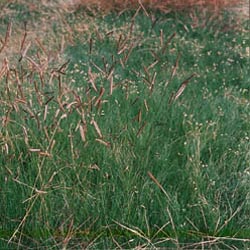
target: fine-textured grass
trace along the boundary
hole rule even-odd
[[[0,210],[0,249],[99,249],[130,248],[215,249],[246,249],[250,247],[250,230],[249,225],[250,203],[249,189],[250,177],[249,54],[249,42],[247,34],[247,23],[237,28],[229,17],[214,17],[202,24],[203,18],[174,13],[166,15],[157,12],[133,11],[88,20],[88,30],[81,33],[79,23],[84,23],[85,16],[80,8],[77,12],[65,14],[63,22],[71,33],[73,45],[68,45],[62,56],[56,41],[51,48],[46,41],[29,43],[25,35],[20,37],[20,52],[14,61],[3,60],[0,71],[1,86],[0,91],[0,145],[1,149],[0,160]],[[4,47],[11,40],[11,32],[1,32]],[[61,26],[55,23],[54,36]]]

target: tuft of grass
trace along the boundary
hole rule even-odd
[[[174,13],[145,12],[141,6],[138,10],[89,19],[88,32],[80,26],[87,20],[81,9],[73,13],[65,12],[59,25],[57,20],[53,30],[49,29],[52,38],[59,35],[55,42],[33,39],[28,36],[28,28],[23,30],[13,60],[3,59],[0,70],[1,92],[0,109],[0,170],[1,190],[0,247],[6,249],[16,248],[23,249],[41,248],[69,249],[152,248],[215,248],[244,249],[250,246],[248,215],[250,207],[249,198],[249,90],[247,44],[247,33],[242,29],[227,30],[225,26],[231,19],[221,20],[213,17],[202,25],[196,25],[194,16]],[[2,55],[11,45],[16,26],[14,18],[13,25],[6,27],[1,39]],[[57,47],[61,42],[63,30],[72,39],[65,39],[66,45]],[[38,23],[45,18],[42,11],[38,16]]]

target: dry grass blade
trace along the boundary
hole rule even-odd
[[[141,108],[138,113],[137,118],[138,123],[140,123],[142,119],[142,113]]]
[[[106,147],[110,147],[110,143],[100,139],[95,139],[95,141],[99,142],[101,144],[105,145]]]
[[[98,92],[95,82],[96,76],[97,75],[93,74],[91,68],[89,68],[88,71],[89,82],[91,83],[92,87],[96,93],[97,92]]]
[[[55,98],[54,97],[54,96],[50,97],[44,104],[46,105]]]
[[[180,249],[179,245],[178,236],[176,229],[175,223],[174,222],[173,217],[169,209],[169,207],[166,208],[167,212],[168,216],[169,216],[171,225],[173,230],[175,234],[175,238],[176,248],[179,249]]]
[[[1,80],[2,76],[4,76],[8,70],[9,69],[8,62],[7,58],[6,57],[3,62],[2,68],[0,70],[0,78]]]
[[[27,56],[25,57],[38,71],[42,71],[42,68],[31,58]]]
[[[139,6],[136,10],[136,11],[132,18],[130,19],[133,20],[134,20],[139,13],[141,8],[143,7]]]
[[[22,51],[24,47],[25,41],[26,43],[27,33],[27,22],[25,22],[24,27],[25,32],[24,33],[23,38],[21,42],[21,46],[20,50]]]
[[[107,226],[107,228],[109,231],[110,237],[111,235],[112,240],[117,247],[115,248],[118,249],[122,250],[124,248],[121,246],[120,245],[115,239],[113,235],[113,233],[109,226]]]
[[[246,242],[250,242],[250,239],[248,238],[244,238],[230,237],[221,237],[207,236],[208,238],[216,240],[224,240],[233,241]]]
[[[188,224],[189,222],[191,226],[198,232],[199,232],[199,230],[193,222],[187,217],[186,218],[187,222],[188,220]]]
[[[154,72],[151,83],[150,82],[150,86],[149,90],[150,88],[150,93],[152,94],[155,83],[156,75],[157,77],[157,72]]]
[[[43,120],[46,121],[48,112],[48,106],[47,103],[44,107],[44,113]]]
[[[114,87],[112,86],[114,85],[113,82],[113,76],[111,76],[110,79],[109,90],[109,94],[112,95]]]
[[[121,57],[119,61],[123,69],[125,69],[125,66]]]
[[[39,193],[37,193],[33,196],[32,197],[34,198],[32,202],[28,208],[27,207],[26,212],[24,216],[21,221],[17,227],[8,241],[8,243],[11,243],[14,238],[15,238],[17,234],[24,225],[34,206],[39,196]]]
[[[150,77],[151,79],[150,74],[147,67],[143,66],[143,69],[145,73],[146,77],[145,76],[143,80],[147,82],[146,83],[150,84]]]
[[[117,53],[119,55],[123,53],[127,48],[127,45],[126,44],[122,44],[124,45],[120,48],[119,49]]]
[[[56,71],[57,72],[64,75],[68,65],[69,65],[70,61],[71,60],[68,60],[60,66]]]
[[[102,41],[103,39],[103,38],[101,34],[97,28],[96,27],[95,32],[96,36],[99,41]]]
[[[21,56],[19,60],[19,63],[22,59],[22,58],[26,57],[26,55],[31,45],[31,43],[30,41],[24,49],[23,45],[21,51]]]
[[[149,243],[151,243],[151,240],[145,236],[143,232],[138,228],[134,229],[124,225],[116,221],[114,221],[115,223],[124,229],[125,229],[131,232],[137,236],[145,240]]]
[[[86,125],[84,125],[80,124],[79,127],[80,134],[83,142],[86,142]]]
[[[97,65],[92,61],[91,64],[100,72],[104,75],[105,75],[105,71],[104,71]]]
[[[101,87],[99,96],[98,97],[94,105],[95,106],[96,106],[100,103],[103,96],[105,92],[105,89],[102,87]]]
[[[162,28],[160,31],[160,46],[163,47],[164,40],[164,36]]]
[[[161,50],[162,54],[166,54],[165,53],[168,46],[172,40],[176,35],[176,32],[174,32],[168,39],[162,48],[162,52]]]
[[[164,232],[163,229],[171,223],[169,221],[166,223],[158,229],[156,233],[153,235],[152,239],[156,238],[158,234]],[[170,237],[168,240],[172,240]]]
[[[41,149],[34,148],[30,148],[29,151],[32,152],[41,152]]]
[[[102,59],[104,71],[107,75],[108,73],[108,68],[107,70],[108,64],[108,63],[105,57],[103,55]]]
[[[11,37],[12,26],[12,22],[10,22],[7,27],[7,28],[4,41],[3,40],[2,47],[0,49],[0,53],[2,52],[7,45],[9,41],[10,35]]]
[[[183,247],[183,249],[212,249],[210,248],[213,243],[215,243],[219,241],[219,239],[210,239],[212,240],[208,240],[204,241],[206,240],[196,243],[192,244],[188,244],[188,245]],[[205,248],[205,247],[209,247],[209,248]],[[200,246],[201,248],[198,247]]]
[[[231,215],[227,220],[226,219],[224,223],[216,232],[217,235],[227,224],[228,226],[228,224],[241,210],[244,206],[244,203],[242,203],[241,206],[238,207]]]
[[[6,111],[5,115],[2,119],[2,125],[3,127],[7,126],[10,121],[10,114],[12,110],[12,108],[10,108]]]
[[[103,136],[99,127],[97,123],[93,118],[90,124],[93,125],[97,133],[100,138],[103,138]]]
[[[49,192],[39,189],[38,189],[35,187],[33,187],[21,181],[16,178],[13,178],[13,181],[16,182],[21,185],[27,187],[33,191],[35,191],[35,193],[40,194],[46,194]],[[27,202],[25,201],[27,200],[23,201],[23,203]]]
[[[160,62],[157,60],[154,61],[154,62],[147,67],[147,71],[148,70],[152,68],[157,64]]]
[[[118,39],[116,47],[117,47],[117,54],[119,51],[121,46],[122,38],[122,34],[120,34]]]
[[[108,73],[107,78],[108,80],[113,76],[115,68],[114,65],[112,65]]]
[[[225,241],[233,242],[231,241],[247,243],[250,242],[250,239],[246,238],[227,237],[219,237],[211,236],[207,235],[205,238],[209,239],[207,240],[206,240],[192,244],[188,244],[188,245],[183,247],[183,249],[200,249],[199,246],[202,246],[203,248],[201,249],[206,249],[208,248],[204,248],[205,245],[210,246],[209,249],[213,243],[219,242],[224,245],[226,245],[229,247],[227,244],[225,244]],[[236,249],[234,248],[228,248],[231,249]]]
[[[172,96],[171,97],[169,102],[170,104],[177,100],[181,95],[184,91],[187,86],[187,85],[189,82],[196,74],[195,73],[193,74],[184,81],[182,83],[176,93]]]
[[[22,125],[24,140],[25,144],[29,147],[29,140],[28,133],[27,129],[23,126]]]
[[[66,236],[65,237],[63,241],[63,249],[66,249],[68,244],[72,237],[74,233],[73,227],[74,223],[74,219],[72,218],[68,227],[68,231]]]
[[[147,112],[149,111],[149,107],[146,99],[144,99],[144,105]]]
[[[135,46],[134,43],[132,43],[129,48],[127,54],[124,56],[123,63],[126,64],[128,60],[130,55],[131,55],[131,53]]]
[[[153,56],[156,61],[160,62],[161,60],[157,53],[158,52],[156,52],[152,50],[150,50],[151,55]]]
[[[21,43],[20,51],[21,57],[19,59],[19,63],[27,53],[28,50],[31,44],[31,42],[29,42],[27,46],[25,47],[27,48],[24,48],[26,40],[28,34],[27,33],[27,23],[25,23],[25,30]]]
[[[43,45],[41,41],[37,38],[35,38],[35,40],[37,44],[41,49],[46,56],[48,56],[48,53],[46,49]]]
[[[139,129],[136,135],[138,137],[140,135],[147,124],[145,121],[143,124]]]
[[[22,100],[25,100],[25,98],[22,88],[22,84],[21,84],[17,70],[14,69],[14,72],[18,88],[20,95]]]
[[[134,27],[134,20],[135,22],[134,18],[131,18],[131,23],[129,31],[129,37],[131,38],[133,33]]]
[[[165,195],[167,198],[170,203],[171,201],[171,200],[168,194],[161,184],[159,182],[150,171],[148,171],[148,175],[151,179],[159,188]]]
[[[147,17],[149,17],[149,14],[144,6],[141,1],[142,0],[138,0],[139,5],[140,5],[144,12]]]
[[[52,157],[52,154],[49,153],[45,151],[44,153],[43,151],[38,153],[40,155],[38,156],[47,157]],[[53,146],[52,149],[54,146],[53,144]]]

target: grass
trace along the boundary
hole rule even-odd
[[[56,19],[52,29],[48,28],[50,39],[35,43],[28,31],[27,37],[18,30],[19,45],[13,51],[22,51],[11,56],[1,66],[0,146],[1,195],[0,242],[1,249],[104,249],[119,248],[228,249],[246,249],[250,247],[249,214],[250,210],[249,195],[249,150],[250,144],[249,123],[249,43],[246,22],[233,29],[235,20],[225,15],[221,21],[216,16],[204,24],[195,11],[192,16],[176,13],[163,14],[159,12],[149,12],[149,17],[142,11],[128,11],[117,15],[113,13],[95,18],[83,15],[85,9],[79,9],[73,13],[68,12]],[[6,33],[6,49],[13,40],[17,23],[25,16],[9,14],[13,17],[12,36],[6,32],[6,16],[0,18],[3,41]],[[44,21],[50,8],[36,14],[30,13],[27,18],[38,15],[37,23]],[[66,45],[61,46],[63,38]],[[19,7],[11,6],[22,12]]]
[[[107,1],[101,0],[88,0],[90,1],[82,0],[75,0],[71,1],[71,5],[75,5],[88,7],[100,9],[104,11],[122,11],[130,9],[135,9],[141,6],[144,10],[146,9],[161,10],[159,11],[167,13],[174,10],[183,10],[192,9],[197,6],[219,12],[223,9],[230,7],[239,5],[244,3],[244,1],[226,0],[215,0],[217,1],[209,0],[203,1],[185,0],[187,1],[179,0],[164,0],[160,1],[154,0],[142,0],[138,1],[134,0],[124,0],[126,1],[116,0]]]

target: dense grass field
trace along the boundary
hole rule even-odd
[[[161,13],[144,9],[102,15],[85,8],[70,11],[56,10],[49,6],[40,6],[38,11],[33,5],[6,3],[1,6],[6,12],[0,15],[0,149],[0,249],[218,249],[250,249],[250,97],[249,56],[249,21],[239,22],[227,11],[221,16],[215,16],[201,11]]]

